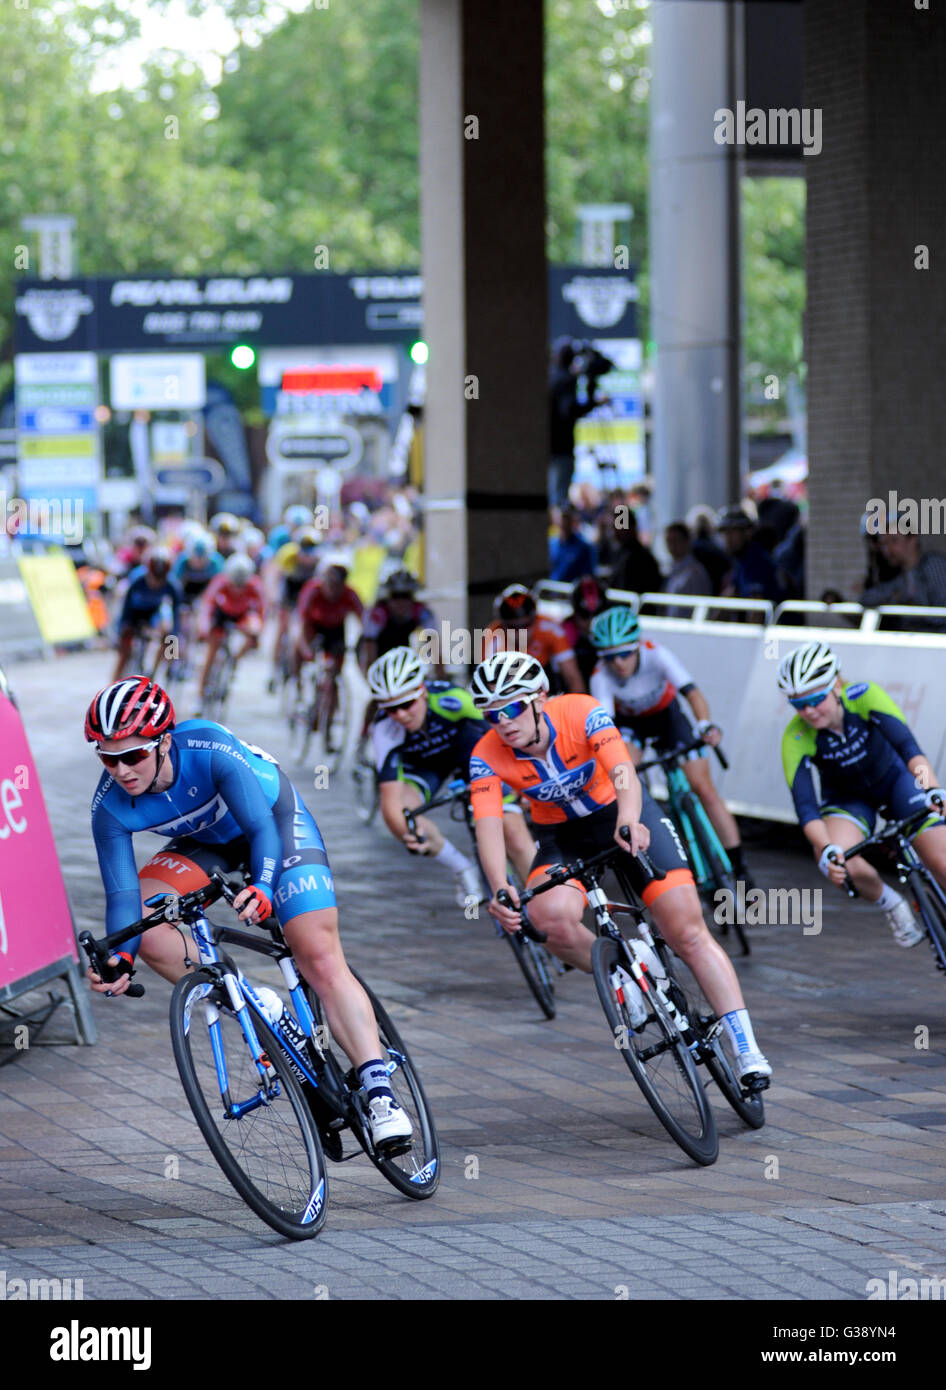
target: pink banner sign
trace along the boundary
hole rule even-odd
[[[39,780],[19,713],[6,695],[0,692],[0,990],[66,955],[77,959],[71,915]]]

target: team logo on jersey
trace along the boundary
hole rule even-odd
[[[606,727],[613,727],[613,719],[603,707],[599,706],[590,712],[586,719],[585,726],[585,730],[586,736],[590,736],[599,730]]]
[[[479,758],[474,757],[470,759],[469,772],[471,781],[477,778],[488,777],[494,775],[491,767]]]
[[[851,699],[856,699],[867,691],[869,683],[864,682],[850,685],[845,687],[844,694]]]
[[[560,802],[572,800],[591,779],[595,768],[595,760],[591,759],[572,771],[565,773],[558,778],[540,783],[533,787],[524,789],[524,794],[532,799],[544,802]]]
[[[172,837],[187,834],[195,834],[207,828],[228,814],[228,808],[222,796],[218,794],[200,807],[195,807],[191,813],[177,817],[170,821],[148,828],[159,834],[165,834]]]
[[[442,695],[437,701],[438,706],[444,710],[457,711],[462,708],[462,702],[458,697],[450,695]]]
[[[199,789],[195,786],[193,786],[188,789],[187,795],[190,797],[197,795]]]

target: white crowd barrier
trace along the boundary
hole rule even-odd
[[[942,782],[946,778],[946,710],[940,685],[946,670],[946,633],[884,630],[885,620],[907,617],[915,621],[946,621],[946,609],[888,608],[865,610],[856,604],[827,605],[797,600],[778,606],[697,596],[633,594],[609,590],[611,598],[629,603],[641,613],[641,633],[673,649],[708,699],[712,715],[724,731],[723,747],[731,766],[725,773],[714,760],[714,779],[734,812],[777,821],[795,822],[794,809],[782,771],[781,739],[792,712],[776,684],[777,663],[794,648],[817,639],[828,643],[839,655],[844,683],[874,680],[894,698]],[[537,588],[540,611],[558,617],[568,611],[570,586],[545,581]],[[660,615],[666,607],[689,610],[693,617],[669,617]],[[724,611],[737,621],[721,619]]]

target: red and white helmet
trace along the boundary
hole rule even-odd
[[[137,735],[143,738],[156,738],[174,727],[175,715],[171,699],[162,688],[143,675],[135,675],[116,682],[100,690],[93,699],[86,714],[85,735],[87,741],[99,743],[107,739],[122,739]]]

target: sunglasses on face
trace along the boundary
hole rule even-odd
[[[405,711],[413,707],[419,697],[415,695],[407,699],[396,704],[389,704],[382,707],[386,713],[394,713],[400,711]]]
[[[501,719],[513,720],[520,716],[533,702],[532,699],[521,699],[510,703],[498,709],[489,709],[484,711],[485,721],[494,726],[498,725]]]
[[[160,738],[143,745],[139,745],[120,754],[111,754],[96,750],[99,758],[107,769],[113,770],[121,763],[131,766],[136,766],[146,759],[150,751],[158,746]]]
[[[796,709],[800,710],[821,705],[830,693],[829,689],[816,694],[800,697],[789,697],[789,701]]]
[[[605,654],[604,659],[606,663],[613,663],[635,655],[638,649],[635,647],[629,649]]]

